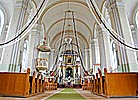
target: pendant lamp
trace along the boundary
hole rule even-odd
[[[50,52],[51,50],[51,49],[48,45],[47,43],[46,45],[46,37],[44,37],[44,40],[42,45],[37,46],[37,49],[42,52]]]

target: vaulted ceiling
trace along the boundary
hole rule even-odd
[[[86,3],[86,0],[49,0],[48,3],[48,4],[41,17],[42,20],[41,21],[43,24],[45,28],[45,35],[49,37],[50,41],[50,44],[52,48],[56,48],[59,42],[61,33],[63,28],[63,20],[65,12],[69,10],[74,11],[75,14],[76,28],[78,35],[80,44],[82,47],[83,48],[89,48],[90,40],[90,39],[93,35],[93,30],[95,22],[95,21],[91,13],[90,12]],[[138,0],[125,0],[127,12],[130,23],[131,24],[133,24],[132,16],[134,12],[134,10],[138,5]],[[15,2],[16,0],[0,0],[0,7],[3,6],[6,10],[7,13],[9,17],[7,18],[11,18],[12,14],[13,14]],[[101,10],[104,0],[95,0],[100,10]],[[71,24],[70,28],[66,28],[66,32],[69,34],[73,33],[72,32],[72,28],[73,26]],[[32,0],[37,6],[41,0]],[[67,19],[70,20],[72,19]],[[21,0],[18,0],[19,1]]]

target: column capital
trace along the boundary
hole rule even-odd
[[[91,41],[91,45],[98,46],[98,39],[92,39]]]
[[[102,34],[109,35],[109,33],[102,25],[102,27],[98,25],[97,26],[97,30],[96,28],[97,33],[97,37],[100,37],[98,36]]]
[[[85,47],[84,52],[88,52],[89,50],[89,48],[86,48]]]

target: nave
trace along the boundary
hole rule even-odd
[[[36,96],[25,98],[8,97],[0,97],[0,100],[108,100],[106,99],[111,100],[138,100],[138,98],[107,98],[93,94],[90,92],[86,90],[71,88],[58,88],[57,90],[49,91],[47,91],[42,94]],[[56,94],[60,95],[62,96],[57,97],[54,95],[58,95]],[[80,97],[78,96],[76,96],[76,99],[75,96],[76,95],[80,95]],[[54,98],[52,98],[53,95],[54,96],[56,97]],[[64,91],[66,92],[61,92]],[[73,92],[75,91],[76,93]],[[74,93],[74,97],[73,95]]]
[[[9,100],[10,99],[14,100],[16,99],[37,100],[41,99],[43,100],[48,99],[47,97],[59,99],[53,96],[54,92],[57,95],[63,94],[63,99],[65,95],[64,90],[66,94],[74,93],[77,95],[81,94],[80,98],[92,99],[96,100],[106,99],[110,97],[116,97],[111,99],[130,99],[138,99],[138,26],[138,0],[0,0],[0,98]],[[77,99],[76,96],[72,99]]]

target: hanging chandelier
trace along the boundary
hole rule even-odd
[[[53,67],[52,65],[51,71],[56,72],[55,76],[57,76],[59,71],[58,69],[58,71],[56,70],[57,64],[59,64],[57,65],[61,67],[59,68],[68,67],[78,67],[82,68],[83,71],[85,75],[86,76],[90,74],[87,72],[83,62],[80,48],[77,34],[75,19],[75,16],[74,11],[67,10],[69,11],[65,11],[65,15],[63,21],[63,28],[61,33],[61,37],[58,50],[57,55],[54,62]],[[72,31],[71,29],[72,27]],[[66,30],[67,29],[69,30]]]
[[[46,37],[44,37],[44,40],[42,45],[37,46],[37,49],[42,52],[50,52],[51,50],[50,46],[48,46],[48,44],[46,42]]]

